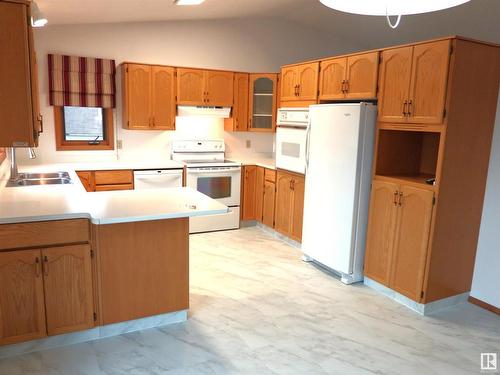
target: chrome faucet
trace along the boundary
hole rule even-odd
[[[19,175],[17,163],[16,152],[16,148],[11,146],[10,151],[10,181],[14,181],[18,180],[20,176]],[[30,147],[28,149],[28,157],[31,159],[37,158],[34,150]]]

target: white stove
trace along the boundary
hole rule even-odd
[[[173,141],[172,148],[172,159],[183,163],[186,167],[186,185],[195,189],[228,206],[228,212],[224,214],[190,217],[190,233],[194,233],[239,228],[240,208],[241,163],[236,162],[225,159],[225,146],[223,140],[217,140],[181,140]]]

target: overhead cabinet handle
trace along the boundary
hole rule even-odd
[[[409,101],[405,100],[403,106],[403,115],[405,118],[408,114],[407,110],[408,102]]]
[[[43,262],[44,262],[43,264],[44,276],[48,276],[49,272],[48,261],[48,257],[46,256],[43,257]]]
[[[393,202],[394,206],[397,206],[398,202],[398,193],[399,195],[398,191],[395,191],[394,194]]]
[[[35,274],[37,278],[40,277],[41,271],[41,262],[39,257],[36,257],[35,260]]]
[[[399,197],[398,204],[401,208],[402,204],[403,192],[399,192]]]
[[[413,110],[413,100],[410,99],[408,103],[408,112],[407,114],[408,116],[412,116]]]

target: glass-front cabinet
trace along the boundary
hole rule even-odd
[[[276,74],[250,74],[249,85],[249,119],[248,126],[250,131],[269,132],[274,132],[276,127],[276,109],[277,97],[276,99],[278,75]]]

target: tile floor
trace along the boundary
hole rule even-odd
[[[191,236],[191,308],[188,322],[124,335],[117,337],[0,360],[0,375],[41,374],[47,375],[154,374],[369,374],[479,374],[480,352],[500,352],[500,317],[467,303],[444,311],[431,317],[423,317],[362,285],[346,286],[312,265],[301,262],[299,251],[272,237],[261,229],[253,227],[240,230]]]

